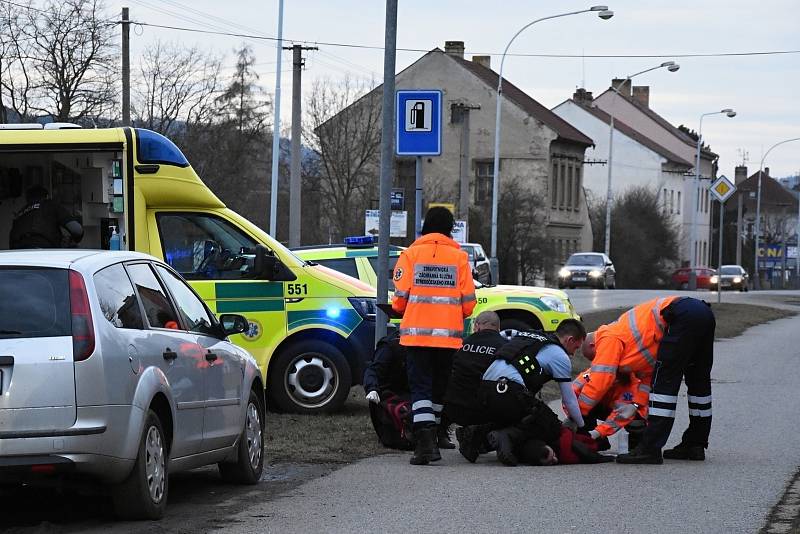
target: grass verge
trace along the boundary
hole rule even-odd
[[[343,410],[337,414],[315,415],[305,415],[269,413],[267,418],[266,441],[266,457],[271,463],[284,462],[319,463],[347,463],[362,458],[392,451],[381,446],[372,428],[363,389],[359,386],[353,388]],[[748,304],[721,303],[711,305],[717,320],[716,338],[731,338],[739,335],[749,327],[796,314],[790,311]],[[628,308],[620,308],[584,314],[583,321],[590,332],[601,325],[615,320]],[[542,391],[544,400],[552,400],[559,397],[557,386],[550,382]],[[589,361],[577,354],[573,359],[573,372],[578,373],[589,366]]]

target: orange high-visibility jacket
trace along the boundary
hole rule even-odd
[[[649,392],[659,346],[667,326],[661,314],[662,310],[679,297],[666,297],[647,301],[629,310],[613,323],[602,326],[595,332],[595,346],[596,354],[591,366],[591,381],[585,384],[578,399],[582,414],[586,415],[607,393],[613,384],[618,372],[633,373],[641,382],[639,386]]]
[[[392,302],[393,309],[403,315],[400,327],[400,345],[459,349],[462,345],[463,320],[471,314],[475,306],[475,288],[467,255],[454,240],[442,234],[432,233],[420,237],[407,249],[401,253],[394,270],[395,291]]]
[[[622,377],[619,372],[610,389],[598,404],[607,408],[611,413],[595,428],[602,437],[608,437],[625,427],[634,420],[637,414],[643,419],[647,419],[650,386],[640,387],[643,383],[632,373],[628,373]],[[580,396],[586,384],[592,381],[594,375],[589,368],[578,374],[572,385],[576,396]],[[621,408],[630,404],[638,405],[636,412],[626,418],[620,412]]]

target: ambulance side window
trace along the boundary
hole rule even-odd
[[[337,259],[333,259],[315,260],[316,263],[332,269],[354,278],[359,278],[357,266],[354,258],[339,258]]]
[[[203,213],[158,213],[157,222],[165,261],[186,279],[240,279],[251,269],[255,252],[256,241],[229,222],[217,216]]]

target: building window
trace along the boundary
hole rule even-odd
[[[475,165],[475,172],[476,176],[475,185],[475,202],[476,204],[489,202],[492,198],[493,180],[493,161],[477,162],[476,160]]]
[[[675,191],[670,189],[669,213],[670,212],[671,214],[674,213],[674,195]]]
[[[702,263],[703,265],[707,265],[707,242],[703,240],[702,253]]]
[[[694,246],[694,262],[696,266],[699,262],[698,261],[698,247],[699,243],[695,241]]]
[[[565,195],[566,170],[564,164],[559,164],[559,200],[558,204],[560,209],[564,209],[565,205]]]
[[[580,194],[582,187],[581,181],[582,167],[577,165],[575,168],[575,184],[574,203],[574,207],[576,210],[580,210]]]
[[[573,247],[572,246],[573,253],[577,253],[578,251],[578,243],[577,239],[572,241]]]
[[[677,193],[677,203],[676,210],[677,214],[681,214],[681,193],[679,190]]]
[[[571,164],[567,167],[566,190],[566,205],[567,209],[572,209],[573,205],[573,168]]]
[[[664,212],[668,211],[667,198],[667,190],[665,187],[663,190],[662,203]]]
[[[554,161],[552,168],[552,187],[551,202],[552,208],[556,208],[558,201],[558,163]]]

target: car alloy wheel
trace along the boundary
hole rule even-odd
[[[257,470],[261,461],[261,457],[263,453],[262,438],[262,430],[260,416],[258,408],[253,402],[248,404],[246,419],[246,432],[248,455],[251,466],[253,470]]]
[[[147,432],[145,449],[146,451],[146,465],[145,470],[147,483],[151,499],[155,503],[160,503],[164,495],[166,479],[165,474],[165,469],[164,448],[161,434],[156,426],[151,426]]]

